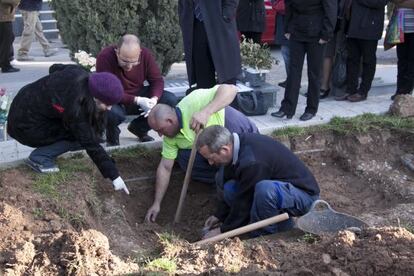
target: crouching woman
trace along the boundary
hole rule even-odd
[[[22,144],[36,148],[26,161],[29,166],[40,173],[51,173],[60,171],[55,163],[55,159],[65,152],[84,149],[99,169],[104,178],[110,178],[116,191],[122,189],[129,195],[127,187],[119,174],[114,162],[99,143],[104,127],[105,111],[109,110],[113,104],[117,104],[121,99],[123,91],[122,84],[116,76],[109,73],[94,73],[90,74],[81,67],[74,65],[67,65],[55,64],[49,70],[50,74],[32,83],[25,86],[18,92],[11,105],[8,117],[8,134]]]

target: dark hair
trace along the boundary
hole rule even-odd
[[[88,85],[88,74],[84,74],[76,79],[73,85],[68,89],[73,89],[79,91],[76,98],[72,99],[74,103],[68,111],[69,112],[64,113],[63,120],[64,125],[67,127],[71,121],[75,118],[81,118],[85,120],[89,123],[93,130],[94,136],[95,134],[94,140],[97,140],[97,138],[101,137],[105,129],[106,121],[105,111],[101,111],[99,110],[93,97],[90,95]]]

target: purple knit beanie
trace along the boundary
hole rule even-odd
[[[89,80],[88,84],[89,86],[89,90],[92,96],[107,105],[113,105],[119,103],[123,95],[123,87],[120,81],[114,74],[106,72],[101,72],[97,73],[93,73],[89,76]]]

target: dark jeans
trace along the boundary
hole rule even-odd
[[[409,94],[413,91],[414,85],[414,33],[404,33],[404,43],[398,44],[397,45],[398,68],[397,83],[397,89],[396,94]]]
[[[83,149],[77,141],[72,141],[62,140],[49,145],[37,148],[31,152],[29,158],[33,161],[40,164],[44,167],[47,168],[55,166],[55,161],[58,156],[62,154],[71,151],[75,151]]]
[[[238,111],[230,107],[225,107],[225,127],[232,133],[257,133],[259,132],[255,124],[251,122],[248,118]],[[203,183],[212,184],[216,183],[215,178],[218,168],[218,167],[211,166],[206,159],[197,152],[196,157],[194,161],[192,173],[191,177],[192,179]],[[191,151],[190,149],[180,149],[177,157],[177,161],[182,170],[186,171]]]
[[[347,61],[347,93],[352,94],[358,93],[364,96],[367,96],[369,90],[370,90],[375,73],[376,67],[376,53],[378,42],[377,40],[366,40],[360,39],[348,38],[347,41],[348,56]],[[360,75],[360,70],[361,60],[362,58],[362,72],[361,76],[362,80],[358,89],[358,79]]]
[[[12,26],[12,22],[0,22],[0,67],[2,68],[6,68],[10,66],[11,57],[12,51],[12,47],[14,39],[14,36]]]
[[[307,56],[308,76],[308,89],[307,104],[305,112],[313,114],[317,113],[319,102],[321,71],[323,54],[325,45],[320,44],[317,42],[305,42],[290,40],[289,43],[290,56],[289,65],[289,70],[284,98],[279,109],[289,115],[293,115],[295,114],[298,101],[300,86],[305,55]]]
[[[133,132],[141,135],[145,135],[150,129],[148,122],[146,117],[139,115],[143,112],[138,105],[134,104],[129,105],[125,106],[125,105],[120,104],[118,105],[113,105],[110,111],[107,112],[107,123],[106,134],[107,142],[115,145],[119,143],[119,136],[121,131],[118,126],[121,123],[126,120],[126,115],[138,115],[138,117],[131,121],[129,127]],[[173,107],[176,105],[178,100],[174,94],[164,90],[162,95],[158,102],[169,105]],[[150,93],[149,86],[145,86],[138,94],[139,96],[144,97],[151,97]]]
[[[312,196],[302,190],[297,188],[290,183],[274,180],[262,180],[256,184],[250,214],[250,223],[253,223],[262,220],[287,212],[290,217],[288,220],[267,226],[251,233],[252,238],[262,235],[271,234],[278,232],[285,231],[293,228],[294,224],[292,217],[301,216],[308,212],[313,202],[319,198],[319,196]],[[228,206],[232,206],[236,195],[240,189],[239,183],[234,180],[230,180],[224,184],[223,195],[224,200]]]

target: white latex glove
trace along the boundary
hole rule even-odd
[[[139,97],[135,97],[134,102],[138,105],[145,111],[152,109],[157,103],[157,99],[155,98]]]
[[[112,184],[113,184],[115,190],[117,191],[123,189],[125,193],[129,195],[130,194],[128,189],[125,183],[121,177],[119,177],[114,180],[113,180]]]

